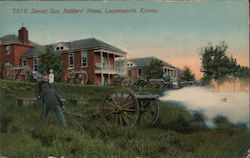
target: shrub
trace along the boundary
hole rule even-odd
[[[42,150],[42,146],[39,141],[35,141],[27,134],[29,133],[11,133],[9,134],[4,135],[2,134],[0,135],[1,141],[0,145],[1,147],[1,154],[8,157],[16,157],[20,158],[35,157],[42,157],[42,154],[44,157]]]

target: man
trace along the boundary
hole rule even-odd
[[[37,101],[38,105],[42,106],[41,105],[42,103],[41,102],[41,97],[42,85],[47,84],[51,89],[51,86],[49,82],[48,83],[48,78],[46,74],[45,73],[43,74],[42,75],[37,81],[35,88],[35,92],[37,99],[38,103]]]
[[[43,84],[42,87],[41,97],[43,105],[45,106],[45,110],[43,116],[43,120],[46,122],[48,122],[49,117],[49,113],[52,111],[54,112],[59,120],[60,124],[65,128],[67,128],[67,124],[63,114],[62,108],[63,104],[60,97],[58,95],[55,90],[51,89],[48,84]]]
[[[48,80],[50,84],[54,83],[54,76],[52,68],[51,70],[50,68],[49,73]]]

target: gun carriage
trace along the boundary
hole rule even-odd
[[[122,126],[134,127],[137,123],[141,125],[150,125],[154,124],[157,120],[159,115],[158,95],[149,94],[141,93],[135,93],[129,89],[125,88],[117,88],[108,92],[106,96],[105,96],[98,112],[95,112],[95,114],[86,115],[82,115],[72,112],[64,111],[65,114],[75,117],[86,118],[93,115],[98,116],[108,125],[117,127]],[[20,108],[24,106],[36,106],[38,101],[34,98],[23,97],[18,97],[16,100],[16,106]],[[64,105],[66,100],[63,98]],[[76,102],[79,103],[81,102]]]

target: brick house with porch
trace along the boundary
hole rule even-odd
[[[44,54],[47,46],[52,46],[55,53],[59,53],[61,55],[62,63],[63,68],[67,71],[63,74],[62,81],[67,81],[69,73],[74,74],[80,74],[83,72],[87,72],[88,76],[88,83],[95,84],[99,84],[103,85],[112,83],[113,75],[117,74],[115,58],[126,57],[127,52],[100,40],[93,38],[72,41],[70,42],[61,42],[54,44],[44,45],[40,45],[33,42],[29,40],[28,31],[24,26],[18,32],[18,36],[14,35],[7,35],[0,38],[0,65],[1,73],[5,66],[9,64],[15,66],[29,66],[32,70],[34,75],[37,73],[37,69],[40,64],[42,64],[42,54]]]
[[[162,61],[163,65],[163,76],[166,80],[166,78],[170,79],[173,83],[178,84],[177,82],[178,82],[180,74],[180,70],[172,65],[155,57],[144,57],[140,58],[133,58],[125,60],[120,60],[116,61],[116,65],[121,68],[122,67],[127,70],[127,75],[131,78],[132,82],[134,82],[138,79],[141,78],[146,79],[145,73],[144,72],[146,67],[149,66],[152,60],[158,60]]]
[[[67,73],[73,72],[74,73],[79,73],[83,70],[87,72],[88,76],[89,83],[96,84],[111,84],[113,76],[118,73],[116,70],[115,58],[126,57],[127,53],[111,45],[97,39],[93,38],[78,40],[70,42],[60,42],[54,45],[54,52],[58,52],[61,54],[63,62],[63,66],[67,71],[63,77],[63,80],[67,80]]]

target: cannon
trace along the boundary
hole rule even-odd
[[[100,108],[100,114],[105,123],[112,126],[125,126],[132,127],[137,123],[145,125],[146,124],[153,124],[157,121],[159,114],[159,112],[158,95],[146,94],[136,94],[132,91],[126,88],[119,88],[111,91],[106,95]]]
[[[152,125],[158,120],[159,112],[158,95],[149,94],[143,93],[135,93],[131,90],[127,88],[117,88],[108,92],[107,95],[103,98],[103,102],[101,103],[99,111],[88,115],[82,115],[74,112],[64,111],[64,113],[72,117],[85,118],[83,119],[90,118],[96,118],[100,117],[104,123],[110,126],[117,127],[121,126],[134,127],[137,123],[141,125]],[[33,106],[38,104],[36,98],[29,98],[26,97],[22,98],[16,98],[16,107]],[[65,104],[66,99],[62,99],[63,103]],[[79,124],[78,122],[79,127],[81,127]],[[76,123],[77,121],[74,119]]]

